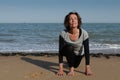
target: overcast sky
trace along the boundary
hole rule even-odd
[[[72,11],[75,11],[79,13],[82,18],[83,23],[89,22],[90,23],[120,23],[120,0],[0,0],[0,23],[30,23],[28,22],[37,23],[63,23],[65,15]]]

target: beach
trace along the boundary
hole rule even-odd
[[[49,54],[43,55],[21,55],[17,54],[15,55],[0,55],[0,80],[34,80],[80,80],[78,79],[85,80],[120,80],[120,75],[119,77],[120,71],[119,67],[120,65],[120,55],[104,55],[98,54],[100,55],[95,54],[90,56],[91,60],[91,67],[93,74],[92,76],[86,76],[84,73],[85,69],[85,65],[84,63],[85,59],[83,58],[81,63],[78,68],[75,69],[75,75],[73,76],[68,76],[67,74],[69,70],[68,71],[68,66],[66,64],[66,60],[64,57],[64,75],[62,76],[57,76],[56,73],[57,72],[59,68],[58,63],[58,58],[57,54],[55,55],[47,55]]]

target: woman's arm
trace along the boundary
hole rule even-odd
[[[57,73],[58,76],[62,76],[63,74],[63,58],[62,51],[61,51],[64,43],[64,39],[60,36],[59,37],[59,55],[58,53],[59,61],[59,71]]]
[[[89,38],[87,39],[83,42],[85,55],[85,59],[86,63],[85,70],[86,75],[87,75],[91,76],[92,74],[90,67],[90,60],[89,47]]]
[[[89,65],[90,64],[90,60],[89,49],[89,38],[87,39],[84,41],[83,40],[84,50],[85,55],[86,65]]]
[[[61,51],[63,47],[64,43],[64,40],[60,34],[59,39],[59,55],[58,53],[59,57],[59,63],[63,63],[63,58],[62,51]]]

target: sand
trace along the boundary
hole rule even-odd
[[[47,55],[41,56],[26,55],[28,56],[13,55],[15,56],[0,56],[0,80],[120,80],[120,57],[118,56],[108,56],[110,57],[102,56],[91,56],[91,67],[93,74],[93,76],[87,76],[84,74],[85,68],[84,59],[82,59],[82,61],[79,67],[75,69],[75,75],[73,76],[69,76],[65,75],[68,73],[68,66],[66,65],[64,65],[64,72],[65,72],[63,76],[62,77],[60,76],[55,75],[59,68],[58,67],[58,57],[57,55],[53,56],[54,55],[50,56]],[[64,59],[64,63],[66,63],[65,57]]]

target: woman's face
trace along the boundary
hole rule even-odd
[[[77,28],[78,26],[78,19],[76,15],[74,14],[72,14],[69,16],[69,20],[70,28]]]

